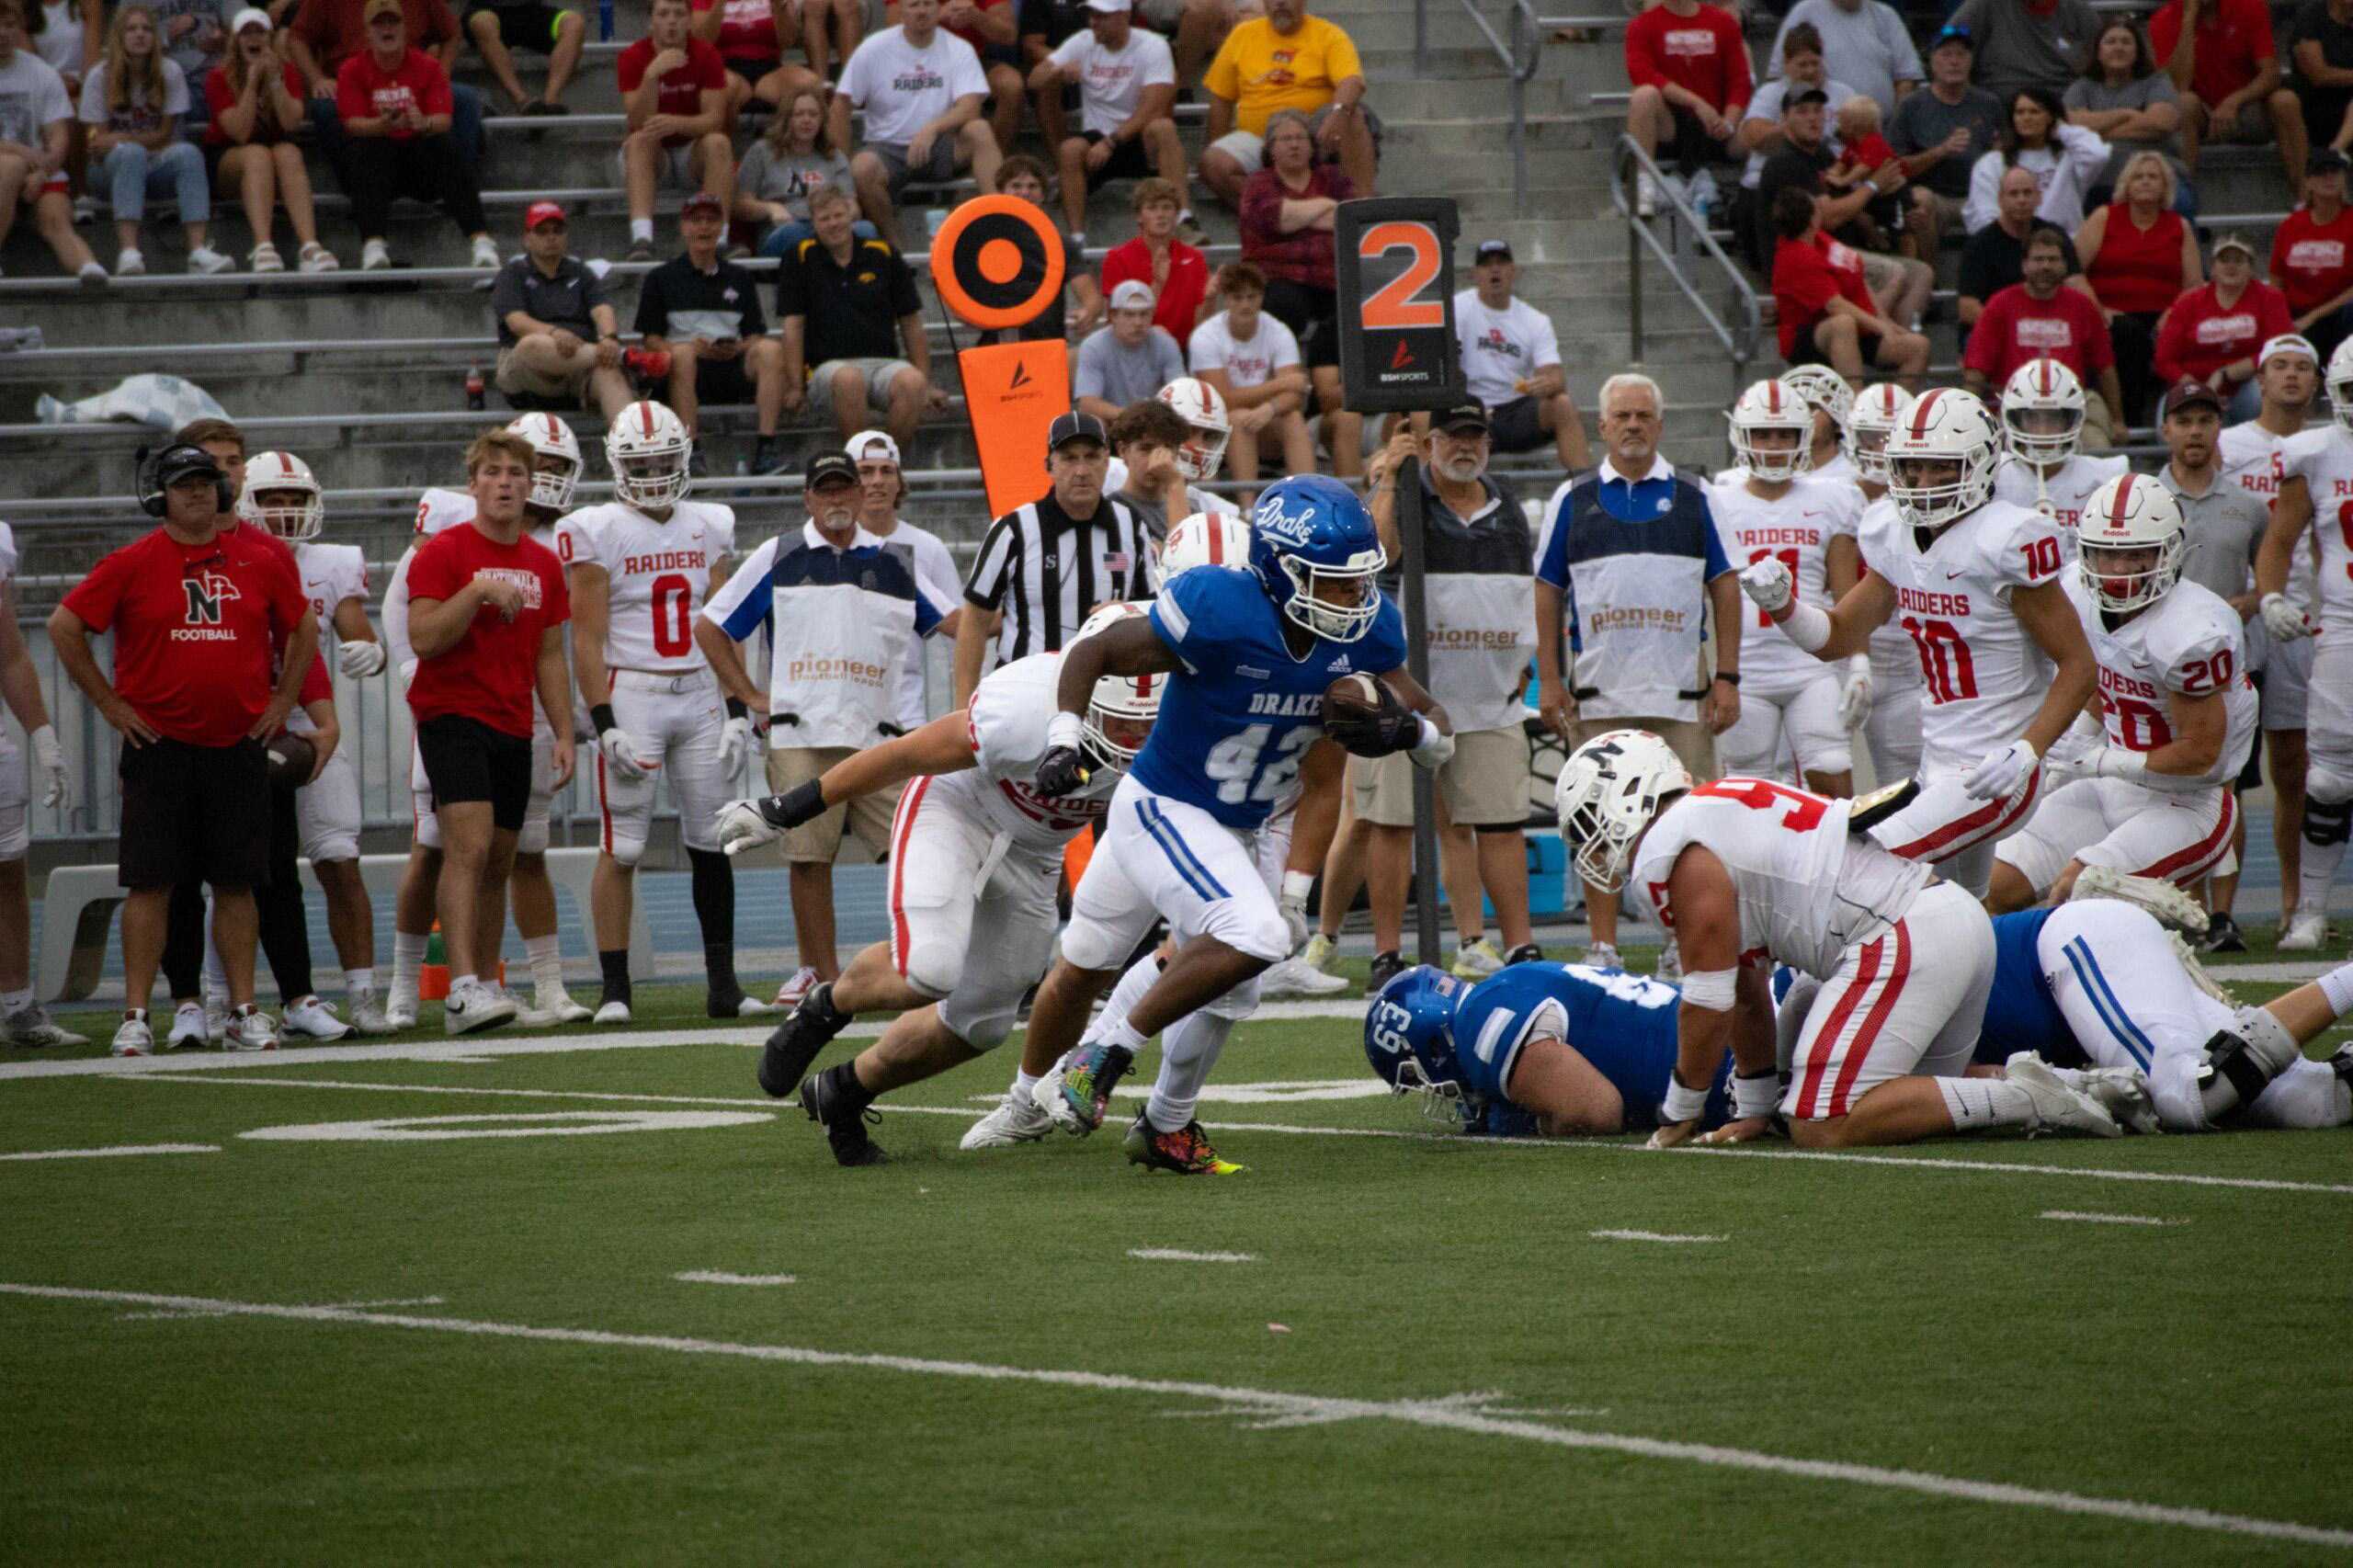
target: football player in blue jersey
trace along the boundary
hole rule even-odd
[[[1094,683],[1106,675],[1168,674],[1154,733],[1113,797],[1108,826],[1075,892],[1059,960],[1036,995],[1021,1072],[1035,1102],[1066,1130],[1084,1136],[1101,1124],[1114,1088],[1145,1039],[1187,1020],[1166,1041],[1157,1082],[1125,1142],[1131,1159],[1148,1167],[1205,1176],[1238,1169],[1215,1155],[1192,1113],[1233,1021],[1199,1010],[1231,993],[1248,999],[1260,972],[1292,951],[1304,936],[1304,917],[1287,910],[1255,866],[1254,838],[1273,807],[1297,790],[1307,752],[1326,733],[1357,756],[1410,753],[1424,767],[1438,767],[1452,753],[1450,722],[1406,670],[1403,616],[1374,583],[1386,560],[1365,505],[1337,481],[1312,475],[1280,480],[1259,497],[1247,569],[1202,565],[1170,581],[1144,619],[1123,622],[1067,650],[1058,684],[1061,707],[1037,774],[1037,792],[1051,799],[1082,787],[1088,774],[1080,724]],[[1159,917],[1179,944],[1156,982],[1124,1017],[1107,1016],[1082,1042],[1089,1008]],[[1325,721],[1324,693],[1349,675],[1373,676],[1376,701]]]

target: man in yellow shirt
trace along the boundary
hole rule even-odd
[[[1357,50],[1347,32],[1333,22],[1307,15],[1306,0],[1266,0],[1266,16],[1235,26],[1212,61],[1202,82],[1211,97],[1208,146],[1199,166],[1204,180],[1227,204],[1238,207],[1244,182],[1262,165],[1263,131],[1270,114],[1292,108],[1310,116],[1320,161],[1338,163],[1359,193],[1374,189],[1380,122],[1362,102],[1367,87]]]

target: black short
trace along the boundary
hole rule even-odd
[[[501,41],[510,50],[520,49],[552,53],[562,18],[568,14],[563,8],[535,0],[507,0],[498,4],[478,4],[467,7],[466,18],[469,28],[473,15],[486,11],[496,17]]]
[[[1110,181],[1123,179],[1141,179],[1152,176],[1155,172],[1142,141],[1139,138],[1114,146],[1103,168],[1087,172],[1086,182],[1089,189],[1093,190]],[[1082,134],[1090,145],[1105,141],[1105,133],[1088,131]]]
[[[1709,135],[1698,114],[1677,104],[1669,104],[1676,128],[1674,142],[1658,148],[1655,161],[1663,172],[1690,175],[1706,166],[1745,163],[1745,157],[1731,151],[1730,145]]]
[[[1800,331],[1795,347],[1786,359],[1790,367],[1818,365],[1833,368],[1829,356],[1814,342],[1814,330],[1821,324],[1817,321]],[[1859,329],[1859,353],[1867,375],[1877,366],[1881,335],[1869,329]]]
[[[512,832],[521,830],[529,802],[532,775],[532,744],[529,737],[513,735],[460,714],[439,714],[416,724],[415,738],[437,810],[442,805],[482,801],[490,802],[494,827]]]
[[[1540,401],[1532,395],[1522,395],[1495,405],[1488,410],[1492,450],[1502,453],[1520,453],[1552,443],[1552,437],[1542,426]]]
[[[1267,280],[1264,308],[1291,330],[1298,342],[1302,363],[1309,369],[1339,364],[1336,292],[1279,278]]]
[[[699,359],[697,363],[697,396],[701,403],[711,404],[753,403],[756,398],[756,388],[745,370],[744,358],[731,359]]]
[[[164,738],[140,746],[123,745],[119,760],[120,799],[118,881],[123,888],[150,889],[200,881],[217,886],[267,886],[272,805],[264,745],[248,739],[225,747],[203,747]]]

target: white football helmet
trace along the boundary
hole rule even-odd
[[[2122,612],[2142,608],[2163,597],[2178,581],[2186,551],[2186,523],[2176,498],[2153,477],[2127,473],[2103,483],[2088,495],[2075,531],[2080,549],[2078,570],[2085,584],[2105,610]]]
[[[1105,675],[1096,683],[1083,723],[1083,745],[1096,762],[1107,767],[1126,768],[1140,751],[1154,720],[1166,676],[1161,673],[1137,676]],[[1072,640],[1074,643],[1115,623],[1148,614],[1145,603],[1126,601],[1105,605],[1087,619]]]
[[[318,538],[324,528],[324,503],[321,489],[307,463],[291,453],[274,450],[259,453],[247,463],[243,489],[234,506],[238,517],[291,543]],[[300,492],[303,498],[299,505],[264,506],[258,498],[266,493],[273,494]]]
[[[1727,415],[1732,449],[1752,476],[1768,483],[1783,483],[1812,468],[1813,409],[1802,393],[1781,381],[1769,379],[1754,383],[1742,392]],[[1790,446],[1768,449],[1757,446],[1756,437],[1766,431],[1788,432],[1792,437]]]
[[[1665,741],[1646,731],[1629,729],[1605,733],[1576,748],[1562,769],[1555,792],[1556,814],[1563,839],[1573,849],[1575,869],[1587,884],[1613,894],[1625,884],[1628,859],[1637,837],[1672,798],[1688,792],[1694,784],[1685,766]]]
[[[1862,479],[1885,486],[1890,478],[1884,455],[1885,442],[1913,404],[1913,395],[1894,382],[1880,382],[1868,387],[1857,397],[1846,426],[1843,449]]]
[[[1796,390],[1811,408],[1827,415],[1838,431],[1845,430],[1854,401],[1854,393],[1843,376],[1829,367],[1818,365],[1793,367],[1783,372],[1779,379],[1785,385]]]
[[[2023,461],[2039,465],[2062,463],[2075,455],[2086,417],[2086,395],[2079,379],[2068,366],[2045,355],[2020,366],[2004,386],[2000,408],[2004,438],[2009,451]]]
[[[576,437],[565,421],[551,413],[534,413],[519,416],[508,425],[508,431],[528,440],[540,458],[556,457],[565,465],[558,471],[535,468],[529,505],[555,513],[569,511],[574,490],[585,465]]]
[[[2325,381],[2331,405],[2333,416],[2341,429],[2353,433],[2353,337],[2348,337],[2332,352],[2326,367]]]
[[[1176,467],[1193,483],[1205,483],[1216,477],[1230,438],[1231,428],[1226,405],[1221,393],[1210,384],[1192,377],[1181,377],[1170,381],[1155,394],[1158,400],[1174,408],[1198,434],[1176,451]]]
[[[1904,521],[1915,528],[1939,530],[1979,508],[1990,495],[2001,441],[1997,426],[1981,401],[1969,392],[1938,387],[1921,394],[1889,437],[1884,449],[1890,473],[1890,493]],[[1949,475],[1932,475],[1924,471],[1931,464],[1954,471]]]
[[[1185,571],[1202,565],[1219,565],[1244,571],[1250,570],[1251,527],[1244,517],[1228,514],[1193,513],[1171,528],[1159,553],[1163,585]]]
[[[691,487],[688,463],[692,442],[678,416],[665,405],[649,398],[626,406],[611,424],[605,438],[606,456],[620,500],[641,508],[668,507],[684,498]]]

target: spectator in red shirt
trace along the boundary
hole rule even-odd
[[[2321,363],[2325,364],[2338,343],[2353,334],[2353,214],[2346,202],[2347,156],[2332,147],[2314,151],[2307,171],[2304,205],[2290,214],[2274,233],[2268,267],[2271,278],[2285,296],[2297,332],[2312,341]]]
[[[1780,353],[1790,365],[1826,364],[1857,385],[1875,368],[1887,369],[1915,387],[1928,361],[1928,342],[1923,335],[1907,331],[1880,313],[1865,284],[1861,256],[1821,230],[1814,199],[1802,189],[1786,186],[1776,195],[1772,215],[1779,238],[1770,278],[1778,308]]]
[[[1172,183],[1155,176],[1139,181],[1131,197],[1137,228],[1135,237],[1108,252],[1101,266],[1101,293],[1104,298],[1122,280],[1140,280],[1154,288],[1155,301],[1154,322],[1174,336],[1181,349],[1188,345],[1195,324],[1204,315],[1211,277],[1204,252],[1176,238],[1183,208],[1181,191]],[[1083,328],[1093,324],[1084,314],[1078,324]]]
[[[716,47],[726,71],[727,115],[731,129],[742,107],[755,97],[777,110],[802,91],[823,91],[823,76],[801,66],[784,64],[781,52],[800,40],[795,7],[786,0],[692,0],[691,36]]]
[[[2156,377],[2152,362],[2160,319],[2176,299],[2203,283],[2203,272],[2195,233],[2175,208],[2177,193],[2172,166],[2161,153],[2145,150],[2131,155],[2121,168],[2116,186],[2117,200],[2090,213],[2075,237],[2076,253],[2088,284],[2109,326],[2128,422],[2145,415],[2165,383]]]
[[[2201,142],[2277,143],[2291,191],[2301,187],[2309,144],[2301,107],[2293,92],[2283,85],[2267,0],[2172,0],[2151,17],[2148,29],[2152,50],[2165,69],[2182,100],[2180,136],[2184,164],[2195,175]]]
[[[734,163],[726,124],[730,109],[727,70],[716,46],[690,34],[688,0],[654,0],[648,36],[631,44],[618,58],[617,72],[628,128],[618,157],[627,191],[631,227],[630,261],[642,262],[654,259],[654,205],[660,186],[710,194],[727,210],[733,203]]]
[[[1290,328],[1298,342],[1323,413],[1324,444],[1331,449],[1335,474],[1352,478],[1362,472],[1361,416],[1346,410],[1338,363],[1339,338],[1333,233],[1338,206],[1358,193],[1337,165],[1317,163],[1308,117],[1293,110],[1280,110],[1267,119],[1265,139],[1267,165],[1245,182],[1240,210],[1241,254],[1267,278],[1266,310]]]
[[[220,464],[200,447],[180,443],[160,454],[142,504],[163,525],[102,560],[51,616],[47,629],[60,664],[122,738],[119,882],[129,891],[121,914],[127,1010],[112,1047],[117,1055],[148,1055],[155,1047],[147,1012],[175,883],[204,880],[215,892],[214,930],[233,1007],[226,1043],[233,1050],[271,1049],[275,1026],[253,1006],[256,888],[268,881],[270,815],[264,744],[292,710],[317,653],[316,628],[290,557],[236,528],[229,482]],[[101,673],[88,648],[93,632],[114,634],[113,679]],[[282,672],[273,676],[273,645],[283,645]]]
[[[402,0],[367,0],[369,48],[345,60],[336,75],[336,103],[343,129],[338,155],[339,175],[363,240],[361,268],[379,271],[392,265],[386,242],[391,202],[398,195],[440,204],[472,242],[471,266],[491,271],[502,265],[497,247],[489,235],[473,175],[450,134],[452,97],[449,76],[437,59],[407,45]]]
[[[476,437],[465,459],[475,517],[442,531],[416,550],[409,564],[408,631],[418,664],[408,690],[418,753],[430,784],[443,849],[437,903],[453,974],[444,1016],[447,1034],[471,1033],[511,1021],[518,1009],[495,979],[506,887],[532,787],[534,694],[553,727],[553,787],[561,790],[574,772],[573,707],[562,630],[571,612],[563,574],[555,553],[527,536],[535,451],[521,436],[501,428]]]
[[[293,138],[307,121],[301,72],[292,63],[282,63],[273,48],[268,14],[249,6],[237,14],[224,64],[207,75],[203,86],[208,105],[207,142],[218,159],[218,186],[238,188],[249,229],[258,241],[248,260],[255,272],[282,272],[285,262],[271,241],[275,208],[281,196],[299,244],[298,265],[304,274],[335,270],[340,263],[318,240],[313,190],[301,144]]]
[[[1733,140],[1753,92],[1752,74],[1739,23],[1729,11],[1695,0],[1668,0],[1639,15],[1628,25],[1624,43],[1625,70],[1631,87],[1626,130],[1655,163],[1662,153],[1687,176],[1707,164],[1738,161]],[[1638,178],[1637,212],[1645,218],[1653,213],[1657,193],[1648,176]]]
[[[580,12],[560,8],[542,0],[478,0],[464,17],[464,28],[479,55],[520,114],[535,117],[560,116],[570,112],[561,100],[564,90],[575,74],[585,40],[585,19]],[[534,99],[524,87],[514,64],[513,51],[526,50],[550,56],[549,71],[543,93]]]
[[[2086,387],[2098,389],[2098,401],[2088,403],[2083,438],[2086,450],[2107,450],[2124,427],[2123,401],[2109,334],[2098,305],[2086,293],[2066,286],[2071,249],[2066,234],[2055,226],[2038,223],[2026,237],[2021,282],[1998,290],[1985,303],[1970,335],[1962,363],[1967,389],[1991,404],[2018,366],[2041,356],[2065,362]]]
[[[286,35],[288,53],[308,85],[310,122],[322,150],[334,159],[343,133],[338,107],[337,81],[344,62],[370,49],[367,0],[301,0]],[[454,65],[463,34],[446,0],[402,0],[407,39],[449,71]],[[451,85],[451,133],[469,169],[479,168],[483,148],[482,96],[471,85]]]
[[[2159,375],[2166,383],[2185,378],[2205,382],[2225,400],[2230,422],[2253,419],[2260,410],[2260,391],[2256,381],[2258,350],[2266,341],[2294,331],[2287,300],[2279,289],[2254,278],[2255,255],[2251,244],[2240,234],[2227,234],[2214,244],[2212,278],[2209,284],[2177,300],[2166,314],[2156,341],[2155,362]]]

